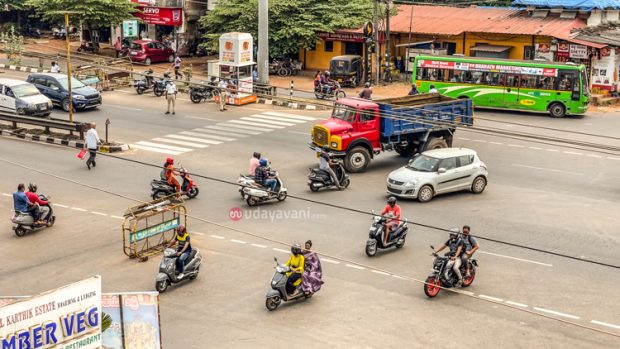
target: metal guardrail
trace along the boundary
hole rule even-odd
[[[44,127],[46,132],[50,133],[50,129],[59,129],[67,131],[71,133],[75,132],[79,133],[81,141],[84,139],[84,133],[88,128],[88,124],[80,122],[70,122],[66,120],[49,118],[31,117],[5,113],[0,113],[0,120],[11,122],[13,129],[18,129],[17,124],[26,124]]]

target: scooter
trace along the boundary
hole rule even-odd
[[[286,302],[298,299],[307,299],[312,297],[313,293],[302,291],[301,284],[296,287],[297,295],[290,298],[286,291],[286,285],[288,278],[286,274],[290,271],[289,267],[283,264],[279,263],[276,257],[274,257],[275,263],[276,261],[275,273],[271,281],[271,289],[268,290],[266,294],[266,300],[265,305],[269,311],[273,311],[280,305],[282,301]]]
[[[180,166],[179,170],[179,174],[183,181],[181,185],[181,190],[180,194],[185,195],[191,199],[196,197],[199,193],[199,189],[197,185],[193,181],[189,174],[184,167]],[[151,187],[152,197],[154,200],[160,198],[175,194],[176,192],[176,188],[168,184],[165,179],[155,179],[151,181]]]
[[[451,267],[448,273],[448,276],[445,275],[446,267],[450,257],[446,256],[443,257],[439,256],[434,252],[435,248],[431,245],[430,247],[433,251],[432,256],[434,256],[433,269],[431,273],[425,281],[424,288],[425,293],[430,299],[436,296],[442,288],[453,288],[457,284],[458,279]],[[463,277],[462,287],[469,287],[474,281],[478,264],[477,260],[473,258],[468,259],[470,273],[469,277],[465,276],[466,267],[465,264],[461,264],[460,270]]]
[[[308,180],[307,184],[312,192],[317,192],[321,188],[326,188],[337,187],[335,183],[334,184],[331,177],[328,172],[319,168],[310,168],[310,173],[308,176]],[[339,183],[341,187],[346,188],[350,185],[349,175],[347,175],[341,161],[335,161],[333,168]]]
[[[242,199],[245,200],[246,198],[245,191],[244,193],[244,188],[251,186],[256,186],[255,179],[255,177],[253,176],[241,174],[237,182],[239,185],[238,190],[240,194]]]
[[[170,83],[170,75],[168,72],[164,73],[163,77],[154,82],[153,89],[153,91],[155,95],[155,96],[159,97],[163,95],[165,93],[167,85]]]
[[[316,99],[329,99],[333,98],[337,99],[346,97],[346,93],[341,89],[341,85],[335,80],[328,88],[327,92],[324,91],[324,85],[319,85],[315,87],[314,91]]]
[[[152,75],[153,71],[152,69],[149,69],[143,72],[144,76],[144,77],[140,79],[136,79],[134,82],[134,87],[136,90],[137,94],[141,95],[142,94],[146,91],[153,88],[154,86],[154,80]]]
[[[287,190],[284,186],[282,181],[279,176],[277,171],[270,171],[270,178],[274,178],[278,181],[274,192],[270,192],[270,189],[261,185],[257,183],[243,188],[243,193],[247,203],[250,206],[254,206],[260,203],[271,200],[276,199],[279,201],[284,201],[287,196]]]
[[[190,95],[190,100],[194,103],[199,103],[204,100],[208,100],[212,99],[218,93],[218,89],[213,86],[210,82],[208,85],[192,86],[191,85],[189,93]]]
[[[390,231],[387,244],[384,241],[384,234],[386,227],[387,218],[382,216],[374,216],[372,225],[371,225],[369,233],[369,238],[367,241],[365,251],[368,257],[372,257],[376,254],[378,249],[385,249],[393,247],[397,249],[401,248],[404,246],[407,233],[408,232],[407,219],[402,220],[396,230]]]
[[[178,258],[174,249],[166,248],[160,264],[155,286],[156,290],[161,293],[165,292],[170,285],[187,279],[192,280],[196,279],[198,276],[200,266],[202,262],[202,257],[197,248],[192,248],[188,260],[187,258],[182,278],[179,279],[176,273],[176,259]]]
[[[46,224],[36,225],[34,223],[34,217],[29,213],[20,212],[16,211],[14,216],[11,219],[13,226],[12,228],[17,236],[20,237],[24,236],[28,232],[30,232],[53,226],[56,218],[50,202],[48,205],[40,206],[41,217],[49,217]],[[40,200],[48,201],[48,198],[41,194],[39,196]]]

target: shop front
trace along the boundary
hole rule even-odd
[[[183,44],[179,39],[184,32],[184,20],[182,7],[162,7],[154,6],[150,0],[132,0],[132,2],[138,3],[138,10],[140,11],[133,14],[139,21],[138,27],[136,31],[131,34],[138,35],[130,37],[133,39],[150,39],[160,41],[178,51]],[[123,33],[124,38],[130,36]]]

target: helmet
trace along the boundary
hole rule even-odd
[[[257,152],[255,152],[253,153],[253,157],[254,157],[258,159],[262,158],[261,157],[261,153]]]
[[[367,88],[371,86],[370,82],[366,82],[365,84],[365,88],[366,86]]]
[[[166,162],[170,164],[174,164],[174,159],[172,157],[168,157],[166,160]]]
[[[301,246],[297,243],[296,243],[291,246],[291,253],[294,253],[292,254],[297,255],[301,253]]]
[[[259,161],[259,165],[262,166],[266,166],[268,164],[268,160],[264,158],[261,158]]]
[[[328,77],[332,74],[328,71],[325,71],[324,75]]]
[[[325,151],[329,151],[330,149],[331,148],[327,145],[323,145],[322,149]]]
[[[458,235],[460,232],[461,231],[457,228],[452,228],[451,230],[450,228],[449,236],[450,234],[450,239],[455,239]]]
[[[391,206],[395,205],[397,201],[395,197],[394,196],[390,196],[387,200],[387,204],[389,204]]]
[[[35,183],[29,183],[28,188],[29,191],[32,192],[36,192],[37,190],[37,184]]]

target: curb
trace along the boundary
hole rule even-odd
[[[21,139],[33,141],[50,144],[62,145],[74,148],[83,149],[85,145],[84,141],[80,141],[66,140],[60,138],[56,138],[43,135],[36,135],[25,133],[21,133],[17,134],[13,132],[5,130],[1,130],[1,135],[7,137],[13,137]],[[99,151],[109,153],[120,152],[124,151],[129,150],[129,144],[123,144],[116,146],[110,146],[102,145]]]
[[[269,105],[273,105],[291,108],[293,109],[316,110],[331,110],[331,107],[327,106],[316,105],[312,105],[298,102],[286,101],[278,100],[263,98],[258,98],[257,103]]]
[[[34,73],[47,73],[50,71],[49,70],[27,67],[18,66],[6,64],[0,64],[0,69],[10,70],[23,72]]]

